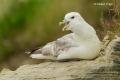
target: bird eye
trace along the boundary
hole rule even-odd
[[[72,16],[71,19],[74,19],[76,17]]]

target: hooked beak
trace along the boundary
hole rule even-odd
[[[63,20],[62,22],[59,22],[60,27],[61,25],[65,25],[62,29],[62,31],[66,31],[71,29],[70,28],[69,23],[71,22]]]

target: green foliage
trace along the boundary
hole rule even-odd
[[[16,47],[17,46],[13,43],[12,39],[13,40],[15,36],[17,36],[18,33],[24,29],[25,29],[26,25],[28,21],[34,18],[34,15],[38,6],[39,6],[39,9],[44,7],[45,5],[49,3],[49,0],[15,0],[11,3],[12,5],[10,7],[8,12],[4,14],[4,15],[3,19],[0,19],[0,60],[9,55],[10,55],[10,53],[14,52],[14,51]]]

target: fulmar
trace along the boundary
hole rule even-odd
[[[60,38],[59,38],[56,40],[52,42],[48,43],[44,46],[43,47],[36,50],[32,52],[33,53],[29,56],[32,58],[39,59],[45,59],[60,60],[77,59],[92,59],[96,58],[99,54],[99,52],[101,48],[101,42],[98,37],[94,28],[85,21],[78,12],[70,12],[65,15],[64,20],[59,24],[64,24],[65,26],[64,28],[63,26],[63,31],[68,30],[72,31],[70,32],[72,33],[67,34]]]

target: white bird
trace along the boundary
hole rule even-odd
[[[30,55],[31,58],[40,59],[53,59],[57,60],[72,59],[92,59],[96,58],[99,54],[99,53],[101,46],[101,42],[96,34],[96,32],[93,27],[86,22],[81,16],[78,12],[71,12],[66,14],[62,23],[66,24],[64,25],[66,26],[62,29],[65,30],[70,30],[73,32],[71,33],[70,33],[60,38],[59,38],[55,41],[49,43],[44,46],[45,47],[39,48],[40,49],[34,51],[33,54]]]

